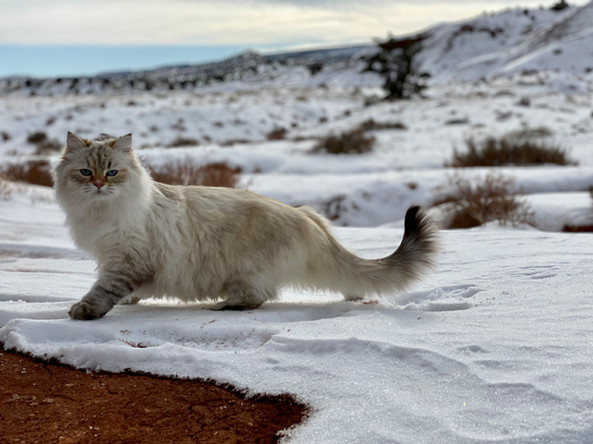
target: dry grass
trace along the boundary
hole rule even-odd
[[[2,172],[3,177],[8,181],[17,182],[23,182],[31,184],[52,187],[53,185],[53,179],[51,174],[49,162],[44,160],[33,160],[23,163],[7,165]]]
[[[197,146],[199,145],[199,141],[193,138],[183,137],[178,137],[172,141],[168,146],[169,147],[173,147],[192,146]]]
[[[487,222],[496,221],[503,225],[508,224],[516,225],[524,223],[531,223],[531,213],[527,204],[516,193],[513,179],[497,173],[490,173],[482,178],[472,178],[464,177],[459,174],[449,177],[448,182],[449,194],[440,202],[445,210],[447,222],[445,228],[469,228],[479,226]]]
[[[11,183],[0,175],[0,200],[6,200],[12,195],[13,189]]]
[[[406,130],[409,128],[403,123],[398,121],[396,122],[376,122],[373,118],[368,119],[361,123],[360,128],[365,131],[378,130]]]
[[[27,137],[27,142],[33,144],[38,144],[47,140],[48,138],[46,133],[42,131],[38,131],[30,134]]]
[[[344,154],[360,154],[372,151],[375,140],[375,138],[371,136],[367,136],[363,128],[358,128],[354,130],[345,132],[338,135],[331,135],[322,139],[316,144],[312,150],[315,153]]]
[[[266,135],[267,140],[272,141],[280,140],[284,140],[286,137],[288,130],[285,128],[278,127],[280,128],[276,128],[268,133]]]
[[[240,178],[241,168],[232,168],[224,163],[212,163],[198,166],[193,160],[187,158],[156,167],[149,165],[147,167],[155,181],[175,185],[196,185],[230,187],[236,187]],[[1,171],[0,180],[0,196],[6,196],[11,190],[10,182],[23,182],[31,184],[52,187],[53,183],[49,162],[42,160],[32,160],[28,162],[8,165]]]
[[[155,181],[172,185],[196,185],[234,188],[239,183],[241,168],[232,168],[224,163],[211,163],[203,165],[196,164],[191,158],[184,158],[186,159],[173,161],[159,166],[146,165]]]
[[[576,164],[568,156],[565,148],[551,142],[547,138],[552,134],[544,127],[537,128],[525,128],[507,133],[499,138],[491,136],[479,141],[471,137],[465,140],[466,152],[459,152],[456,148],[450,165],[454,167],[469,167],[514,165],[519,166],[543,164],[550,164],[567,165]]]

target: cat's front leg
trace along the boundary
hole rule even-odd
[[[88,293],[83,297],[81,301],[73,305],[68,313],[72,319],[81,320],[93,320],[104,316],[116,304],[123,298],[131,294],[139,286],[139,282],[123,275],[115,273],[102,273],[97,281]]]

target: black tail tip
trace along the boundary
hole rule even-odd
[[[405,234],[409,234],[414,232],[418,230],[420,224],[422,219],[422,214],[420,211],[420,206],[411,206],[407,211],[405,215],[405,220],[404,224]]]

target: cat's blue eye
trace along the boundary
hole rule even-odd
[[[118,170],[109,170],[106,172],[106,176],[112,177],[115,176],[118,172]]]
[[[80,169],[80,173],[84,176],[90,176],[92,175],[92,171],[88,169]]]

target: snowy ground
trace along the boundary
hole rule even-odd
[[[93,284],[94,264],[72,246],[57,205],[42,200],[31,206],[30,198],[17,192],[10,201],[0,203],[0,339],[8,347],[92,370],[122,371],[127,368],[159,374],[212,379],[254,392],[291,393],[314,408],[309,421],[290,432],[291,443],[332,442],[590,442],[593,437],[593,289],[591,285],[592,241],[590,234],[547,233],[528,228],[515,229],[492,226],[466,231],[444,231],[438,269],[409,293],[368,304],[342,302],[338,296],[285,291],[280,301],[246,313],[220,313],[207,310],[209,304],[184,306],[172,302],[147,301],[136,306],[119,306],[98,322],[78,322],[67,319],[67,308]],[[338,228],[335,233],[347,245],[369,258],[384,255],[400,240],[401,230],[388,228]]]
[[[578,223],[593,225],[593,214],[586,190],[593,185],[593,156],[590,143],[593,132],[592,103],[593,91],[577,95],[555,93],[553,86],[543,87],[538,80],[528,76],[485,83],[437,86],[430,88],[427,99],[364,106],[365,99],[376,91],[371,88],[332,87],[279,89],[274,87],[257,91],[236,91],[228,84],[228,90],[146,95],[39,97],[0,97],[0,131],[8,134],[8,140],[0,141],[0,160],[6,165],[35,157],[35,146],[26,140],[29,135],[42,130],[51,139],[64,140],[67,130],[91,138],[104,131],[117,136],[132,132],[139,155],[145,162],[155,165],[188,158],[197,163],[224,161],[243,170],[242,186],[292,205],[309,204],[327,215],[334,215],[335,206],[340,205],[335,225],[376,226],[398,222],[411,204],[429,206],[439,199],[453,169],[443,166],[452,159],[453,149],[465,150],[464,140],[470,136],[478,139],[524,128],[544,128],[551,134],[548,141],[565,147],[571,159],[578,161],[578,166],[560,167],[499,168],[499,172],[514,178],[519,191],[530,196],[545,193],[581,193],[572,215]],[[399,124],[405,128],[369,131],[377,139],[373,152],[356,156],[315,154],[310,152],[319,137],[353,129],[371,119],[378,123]],[[553,217],[564,213],[566,202],[530,199],[540,229],[559,231],[564,225],[548,218],[550,201],[560,203],[552,209]],[[268,140],[268,133],[280,128],[287,130],[283,140]],[[181,138],[195,140],[198,146],[168,147]],[[473,175],[486,171],[471,169],[462,173]],[[543,216],[537,211],[544,206]]]
[[[209,378],[257,393],[291,393],[314,408],[308,421],[290,433],[293,443],[334,442],[591,442],[593,438],[593,237],[589,234],[560,234],[564,225],[593,225],[592,201],[587,190],[593,183],[591,84],[575,96],[558,93],[530,77],[431,87],[428,99],[364,107],[371,89],[334,86],[307,89],[274,87],[255,92],[246,87],[189,94],[77,97],[0,97],[0,130],[11,136],[0,140],[0,159],[4,165],[34,158],[34,146],[26,142],[27,135],[40,130],[61,141],[69,130],[91,138],[104,131],[118,136],[132,131],[139,155],[152,165],[189,157],[197,162],[225,161],[243,169],[242,185],[290,204],[308,204],[329,212],[339,208],[336,235],[348,246],[366,257],[384,256],[400,242],[404,210],[413,203],[429,206],[439,198],[453,169],[444,167],[456,145],[462,149],[464,137],[498,135],[523,127],[547,126],[554,140],[564,144],[578,165],[495,169],[513,178],[533,210],[536,227],[502,227],[492,224],[478,229],[442,232],[443,246],[437,269],[409,292],[368,304],[342,302],[337,295],[284,291],[281,301],[246,313],[217,313],[200,304],[185,306],[172,301],[146,301],[137,306],[119,306],[98,322],[77,322],[67,319],[67,308],[92,286],[95,265],[71,243],[51,190],[10,185],[11,194],[0,202],[0,339],[6,346],[87,369],[120,371],[127,368],[159,374]],[[378,122],[401,123],[408,129],[373,130],[377,143],[374,152],[358,156],[312,155],[313,138],[352,128],[371,118]],[[200,146],[166,147],[178,137],[193,137]],[[278,127],[287,129],[285,140],[267,141],[267,134]],[[471,169],[462,174],[483,175],[491,169]]]

